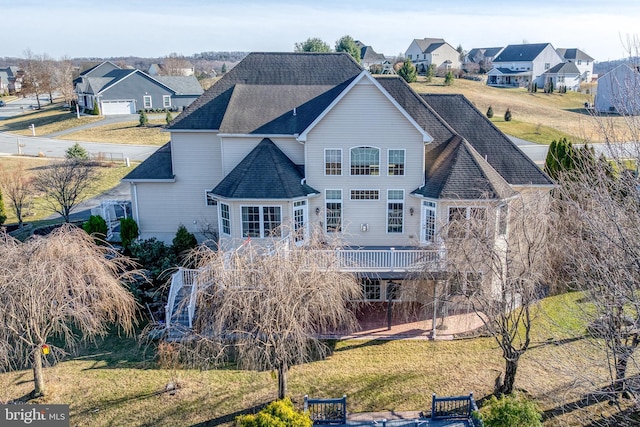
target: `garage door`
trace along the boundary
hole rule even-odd
[[[102,115],[130,114],[134,114],[134,104],[133,100],[111,101],[103,100],[101,103],[101,111]]]

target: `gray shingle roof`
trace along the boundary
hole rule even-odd
[[[511,196],[514,192],[507,183],[480,155],[466,140],[459,136],[455,136],[444,144],[444,148],[437,157],[430,162],[430,166],[426,172],[425,185],[412,193],[427,197],[441,199],[486,199],[505,198]]]
[[[459,135],[469,142],[478,153],[511,185],[548,185],[553,184],[543,171],[527,156],[504,134],[462,95],[450,95],[422,94],[421,96],[455,131]],[[431,144],[428,148],[437,150],[437,146]]]
[[[201,95],[204,91],[202,87],[195,76],[154,76],[154,78],[174,91],[176,95]]]
[[[310,194],[318,194],[318,191],[303,183],[304,176],[301,168],[297,166],[268,138],[264,138],[217,186],[211,192],[221,197],[240,199],[288,199],[306,196]]]
[[[572,61],[579,60],[593,61],[595,59],[583,51],[579,49],[575,48],[557,48],[556,51],[563,59]]]
[[[565,63],[561,63],[554,66],[547,70],[542,74],[581,74],[575,63],[571,62],[567,62]]]
[[[424,52],[428,49],[431,44],[440,44],[440,45],[444,43],[444,39],[440,38],[425,38],[421,39],[414,39],[414,40],[420,49]]]
[[[171,148],[171,141],[160,148],[143,162],[139,165],[122,179],[124,181],[149,180],[162,180],[173,179],[174,177],[172,169]]]
[[[528,44],[508,45],[492,62],[526,61],[532,61],[551,43],[539,43],[535,44]]]
[[[263,103],[261,107],[271,111],[262,113],[262,123],[248,119],[237,119],[247,127],[261,128],[269,123],[263,121],[269,117],[276,118],[313,99],[322,94],[321,89],[327,90],[342,84],[358,75],[363,70],[347,53],[251,53],[194,102],[170,125],[169,129],[209,129],[216,130],[221,128],[223,118],[232,120],[224,115],[228,110],[231,115],[244,113],[228,107],[233,95],[234,106],[247,106],[256,101],[246,97],[249,91],[238,94],[234,94],[237,85],[252,86],[270,86],[299,87],[306,94],[287,101],[281,97],[276,104]],[[303,87],[316,87],[315,91]]]
[[[383,62],[386,60],[385,56],[376,52],[371,46],[362,46],[361,49],[361,61],[366,63],[378,61]]]

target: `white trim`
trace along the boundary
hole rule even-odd
[[[385,224],[386,234],[396,235],[405,234],[405,226],[406,220],[405,210],[406,205],[405,200],[405,189],[387,189],[385,211]],[[389,218],[389,203],[401,203],[402,205],[401,231],[397,232],[393,232],[389,231]],[[388,193],[392,191],[402,191],[402,199],[390,199]]]
[[[381,160],[381,154],[382,150],[378,147],[366,145],[360,145],[356,146],[349,147],[349,159],[348,166],[349,172],[347,176],[352,176],[361,177],[368,176],[366,177],[375,176],[381,176],[381,169],[380,171],[382,161]],[[372,148],[378,150],[378,175],[370,174],[355,174],[355,175],[351,173],[352,165],[352,150],[356,148]]]
[[[284,210],[282,205],[272,204],[240,204],[238,207],[240,216],[239,218],[241,238],[245,238],[249,237],[253,238],[257,238],[282,237],[283,233],[282,224],[283,226],[283,214]],[[259,236],[244,236],[244,223],[242,213],[243,207],[252,208],[257,207],[259,215]],[[271,208],[275,207],[279,208],[280,218],[278,227],[279,235],[269,236],[265,236],[265,226],[263,207]]]
[[[324,167],[324,176],[332,177],[333,176],[343,176],[344,172],[344,162],[343,149],[341,148],[331,148],[325,147],[324,150],[324,155],[323,159]],[[327,174],[327,151],[329,150],[340,151],[340,174]]]
[[[358,188],[350,188],[349,190],[349,194],[348,196],[350,201],[361,202],[383,200],[380,196],[380,189]],[[376,198],[355,199],[351,196],[353,191],[364,191],[373,192],[373,191],[377,192],[378,197]]]
[[[175,178],[163,179],[148,179],[150,178],[142,179],[128,179],[124,178],[120,180],[123,182],[138,183],[162,183],[175,182]]]
[[[386,176],[390,176],[394,177],[399,176],[407,176],[406,165],[407,164],[406,160],[406,149],[404,148],[387,148]],[[401,175],[389,174],[390,159],[389,152],[393,150],[394,151],[403,151],[404,154],[403,159],[403,172]]]
[[[219,137],[224,138],[288,138],[295,139],[297,135],[293,134],[249,134],[227,133],[218,133]],[[218,131],[220,130],[215,130]]]
[[[153,100],[151,95],[143,95],[143,108],[148,109],[146,108],[150,109],[153,108]],[[149,101],[149,106],[145,105],[147,104],[147,98]]]
[[[366,78],[370,80],[381,92],[401,113],[416,129],[423,137],[423,142],[432,142],[433,139],[407,112],[380,84],[368,71],[364,70],[331,102],[331,104],[297,137],[298,141],[305,142],[309,133],[346,95],[349,92],[363,79]]]

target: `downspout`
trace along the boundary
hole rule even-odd
[[[138,201],[137,192],[137,187],[136,183],[131,182],[131,186],[133,203],[134,207],[133,211],[135,216],[134,218],[135,220],[138,225],[140,224],[139,217]]]

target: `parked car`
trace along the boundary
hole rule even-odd
[[[4,101],[2,100],[0,100],[0,107],[4,107],[6,105]]]

